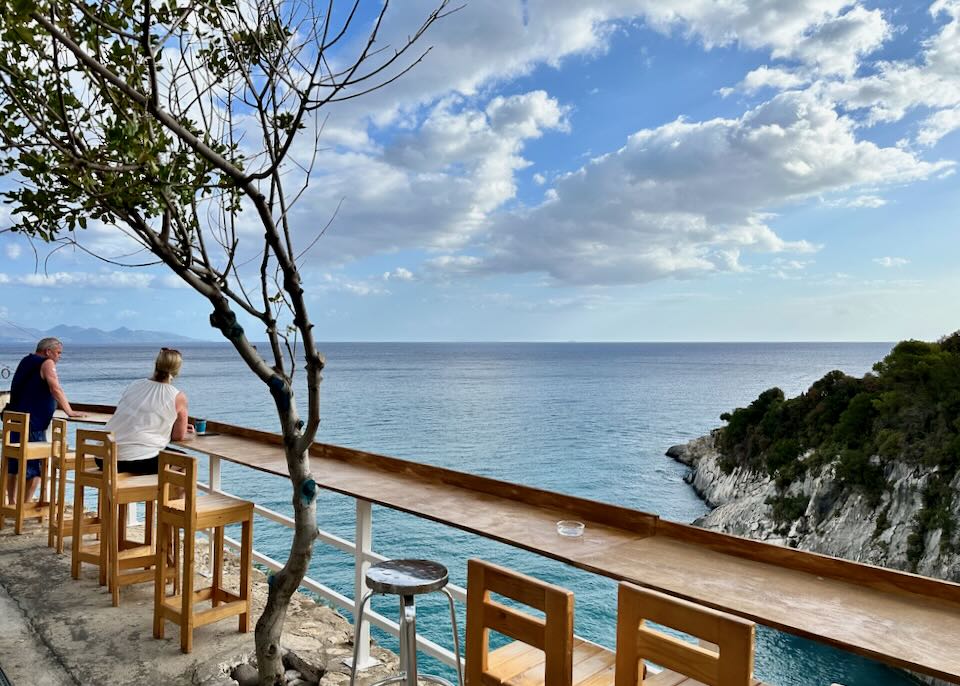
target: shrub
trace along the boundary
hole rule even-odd
[[[790,496],[782,495],[768,498],[765,503],[771,506],[771,514],[774,521],[782,525],[791,523],[804,515],[809,504],[809,496],[802,495]]]

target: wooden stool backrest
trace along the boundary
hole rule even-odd
[[[170,502],[170,487],[173,486],[182,489],[184,501],[184,515],[196,519],[197,479],[197,460],[185,454],[168,451],[160,451],[158,461],[159,509],[163,510]]]
[[[113,433],[100,430],[78,429],[76,436],[76,445],[75,452],[76,460],[75,477],[78,482],[82,480],[87,483],[97,483],[106,479],[107,483],[116,483],[117,458],[117,448]],[[91,462],[87,464],[89,458],[98,458],[102,461],[103,469],[99,469]]]
[[[491,629],[516,640],[539,649],[545,653],[544,683],[550,686],[568,686],[572,685],[574,595],[570,591],[502,567],[472,558],[468,564],[466,651],[466,682],[468,686],[479,686],[490,681],[483,676],[488,671],[489,633]],[[542,619],[513,609],[491,599],[491,591],[541,611],[546,616]]]
[[[731,615],[661,593],[623,582],[619,586],[615,686],[636,686],[643,683],[641,660],[647,660],[711,686],[751,686],[754,652],[754,623]],[[687,642],[646,625],[648,620],[718,645],[719,652]]]
[[[51,421],[51,430],[50,434],[51,442],[51,457],[58,468],[63,469],[66,461],[67,447],[67,423],[65,419],[56,418]]]
[[[3,414],[2,435],[2,458],[9,458],[20,459],[26,454],[27,444],[29,437],[29,428],[30,414],[6,410]],[[11,433],[19,434],[18,441],[12,441]]]

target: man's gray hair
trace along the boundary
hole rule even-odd
[[[42,339],[37,343],[36,350],[37,353],[41,353],[45,351],[63,347],[62,343],[57,337],[47,337]]]

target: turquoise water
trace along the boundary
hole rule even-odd
[[[751,402],[759,392],[776,384],[792,396],[833,368],[860,376],[889,351],[890,344],[443,344],[339,343],[322,346],[327,358],[319,440],[624,505],[687,523],[707,511],[683,479],[686,468],[662,455],[667,447],[703,434],[719,424],[720,413]],[[374,547],[379,553],[399,557],[427,557],[447,564],[454,582],[464,584],[466,558],[477,555],[568,587],[576,592],[576,633],[608,646],[614,646],[615,583],[546,559],[408,515],[374,507]],[[226,345],[181,346],[186,361],[177,385],[189,395],[192,414],[273,431],[277,423],[268,393]],[[914,683],[896,671],[802,639],[760,628],[757,641],[756,675],[772,684],[870,686]],[[157,347],[67,347],[58,371],[70,399],[114,404],[127,383],[149,373]],[[224,463],[223,487],[278,511],[291,512],[289,483]],[[318,544],[310,576],[352,596],[352,557]],[[351,540],[354,536],[354,500],[325,493],[317,507],[321,527]],[[450,646],[444,607],[439,596],[419,603],[422,629],[435,640]],[[288,531],[271,523],[257,521],[256,547],[281,560],[289,546]],[[0,347],[0,364],[14,366],[24,350]],[[392,616],[394,603],[380,604],[375,609]]]

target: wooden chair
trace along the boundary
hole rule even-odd
[[[672,686],[703,684],[710,686],[750,686],[759,683],[752,678],[754,650],[754,623],[740,618],[661,593],[622,582],[619,587],[615,686],[642,686],[668,683]],[[703,645],[692,644],[647,626],[647,620],[716,644],[718,651]],[[642,660],[648,660],[669,670],[649,679],[641,678]]]
[[[60,555],[64,550],[64,539],[72,536],[73,518],[65,518],[66,484],[69,473],[76,470],[76,454],[68,449],[67,440],[67,421],[62,419],[53,419],[51,425],[51,457],[48,542],[48,547],[54,547]],[[96,467],[91,456],[88,460],[88,466]]]
[[[239,631],[243,633],[250,631],[253,503],[220,494],[197,497],[197,460],[186,455],[163,451],[159,458],[158,550],[156,557],[156,573],[154,615],[154,637],[163,639],[165,623],[167,619],[179,625],[181,651],[191,653],[194,628],[239,614]],[[233,593],[223,588],[224,526],[240,523],[242,528],[239,593]],[[198,529],[214,528],[214,554],[211,587],[194,590],[194,572],[196,537]],[[182,529],[184,538],[182,559],[183,563],[180,594],[167,597],[161,579],[165,578],[169,547],[178,545],[179,534],[172,535]],[[183,498],[171,499],[171,487],[183,489]],[[211,607],[199,611],[194,604],[210,600]]]
[[[105,472],[96,466],[95,459],[99,458],[106,466],[110,455],[116,455],[116,446],[111,432],[79,429],[76,433],[74,499],[72,526],[71,574],[74,579],[80,579],[81,563],[95,564],[99,570],[99,583],[104,586],[107,582],[107,570],[106,541],[102,539],[100,533],[108,531],[105,527],[107,517],[104,512],[104,498],[107,487]],[[85,492],[88,488],[96,490],[98,504],[96,514],[86,513],[84,505]],[[91,543],[84,540],[84,536],[96,533],[96,540]]]
[[[4,527],[6,517],[13,517],[15,534],[21,534],[25,519],[42,519],[47,513],[47,504],[44,500],[51,446],[50,442],[28,441],[29,432],[30,414],[7,410],[3,413],[2,434],[2,449],[0,449],[0,486],[4,490],[0,494],[0,529]],[[27,460],[43,460],[38,502],[25,502],[27,483],[26,472]],[[15,498],[15,502],[6,503],[6,485],[9,472],[8,457],[17,460],[18,464]],[[19,434],[17,442],[12,441],[12,433]]]
[[[614,655],[605,648],[573,637],[573,620],[574,598],[570,591],[483,561],[471,559],[468,564],[466,651],[465,681],[467,686],[532,686],[539,683],[548,686],[569,686],[585,684],[612,684]],[[543,618],[521,612],[490,598],[493,592],[543,612]],[[516,640],[494,651],[489,651],[489,633],[491,629]]]
[[[155,566],[157,549],[154,543],[154,515],[159,489],[158,474],[135,475],[118,473],[116,446],[111,440],[111,449],[103,463],[107,487],[105,492],[106,510],[105,519],[108,569],[107,580],[114,607],[119,606],[121,588],[128,585],[156,581]],[[126,539],[126,518],[127,508],[140,502],[146,503],[143,542]],[[175,593],[178,589],[177,567],[165,571],[164,580],[173,580]]]

